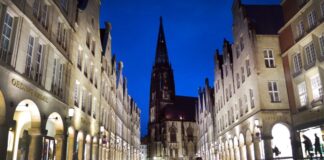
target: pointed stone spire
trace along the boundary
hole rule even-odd
[[[162,64],[166,63],[167,64],[169,63],[167,49],[165,37],[163,26],[163,21],[161,16],[160,18],[160,25],[159,29],[157,45],[156,52],[155,60],[155,64]]]

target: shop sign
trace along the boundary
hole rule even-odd
[[[30,87],[27,86],[21,82],[13,78],[11,81],[12,85],[21,90],[28,93],[29,94],[34,97],[47,103],[48,103],[48,98],[45,96],[39,93],[34,89]]]

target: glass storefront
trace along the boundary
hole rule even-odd
[[[301,143],[303,155],[304,158],[311,156],[308,154],[310,153],[313,156],[317,157],[321,156],[317,153],[317,156],[315,153],[315,136],[316,134],[319,139],[321,152],[324,157],[324,139],[323,141],[324,133],[324,127],[316,126],[317,127],[312,127],[298,131],[300,132],[300,138],[302,145]],[[311,147],[309,147],[310,149],[309,153],[306,150],[306,146],[305,148],[307,141],[307,137],[310,141]]]
[[[55,160],[55,139],[52,137],[44,136],[42,140],[43,141],[42,156],[42,160]]]

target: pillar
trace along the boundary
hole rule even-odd
[[[272,136],[263,135],[262,139],[263,139],[264,144],[265,158],[266,159],[273,159],[272,142],[271,144],[272,138]]]
[[[55,151],[56,159],[60,160],[64,157],[62,156],[63,150],[63,143],[64,135],[62,134],[58,134],[55,136],[55,140],[57,141],[55,148]]]
[[[36,131],[31,131],[30,133],[29,131],[30,139],[29,150],[28,155],[28,159],[31,159],[36,160],[41,159],[42,151],[42,136],[40,132]]]
[[[294,159],[299,159],[303,158],[303,153],[301,143],[302,143],[300,139],[300,132],[297,132],[297,131],[293,129],[293,131],[291,135],[291,137],[292,151]]]
[[[0,153],[1,157],[6,157],[7,151],[8,139],[9,127],[5,126],[6,125],[1,125],[0,128],[0,135],[1,139],[0,144]],[[12,145],[14,142],[14,137],[11,138],[13,138],[12,141]]]
[[[255,138],[253,143],[254,145],[254,152],[255,156],[254,154],[256,160],[257,160],[261,159],[261,155],[260,144],[260,138],[256,137]]]
[[[254,155],[251,155],[251,150],[250,146],[252,142],[250,142],[245,145],[246,149],[246,156],[248,160],[252,160],[252,156]]]

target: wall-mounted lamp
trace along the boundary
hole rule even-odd
[[[71,120],[74,115],[75,110],[73,109],[75,108],[69,108],[68,111],[68,116],[69,117],[65,118]]]

